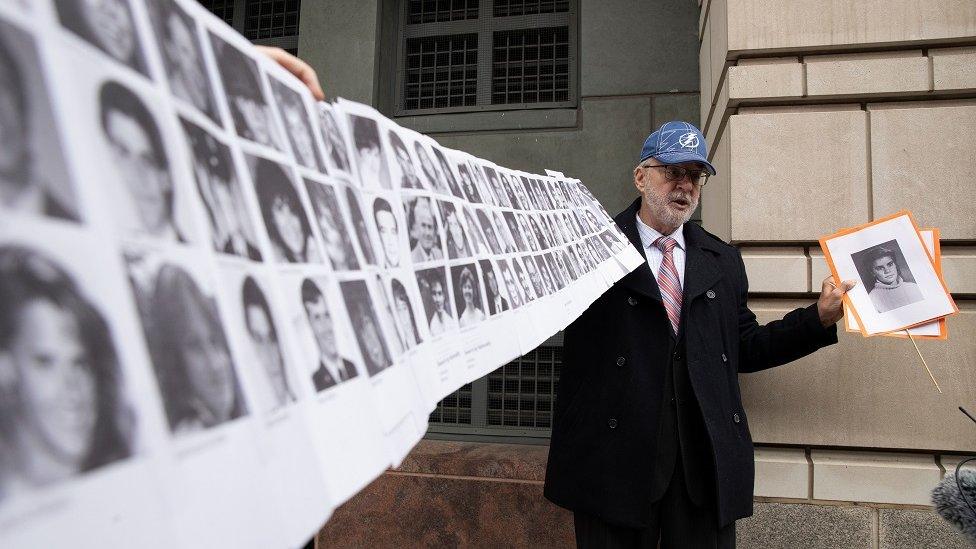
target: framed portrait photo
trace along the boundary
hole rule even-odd
[[[947,322],[944,317],[935,321],[924,323],[911,328],[882,334],[888,337],[907,338],[930,339],[945,340],[948,336]],[[940,232],[938,228],[923,228],[920,232],[926,249],[933,258],[934,266],[937,273],[942,277],[942,262],[940,242]],[[844,313],[845,331],[861,333],[860,325],[851,310],[848,304],[844,303]]]
[[[820,243],[835,280],[854,280],[859,283],[846,294],[845,298],[864,336],[872,336],[910,328],[954,313],[958,311],[942,278],[935,268],[932,257],[926,248],[917,225],[909,212],[902,211],[864,225],[845,230],[821,239]]]

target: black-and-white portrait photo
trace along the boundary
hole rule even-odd
[[[916,282],[902,252],[897,240],[893,239],[883,243],[851,254],[851,258],[856,266],[861,282],[877,312],[883,313],[923,300],[924,296]]]
[[[359,263],[352,242],[348,221],[341,211],[335,189],[330,185],[305,178],[305,184],[324,246],[326,254],[334,271],[359,270]]]
[[[310,278],[305,278],[301,285],[301,299],[308,323],[318,351],[317,362],[312,373],[311,378],[316,391],[320,392],[357,376],[357,370],[353,362],[340,354],[335,328],[335,319],[331,308],[318,282]]]
[[[256,243],[255,233],[229,147],[201,127],[185,119],[180,120],[190,151],[196,183],[210,223],[212,245],[216,252],[235,255],[261,262],[262,256]]]
[[[175,184],[171,172],[170,160],[156,118],[147,107],[145,101],[129,88],[116,81],[106,81],[99,90],[100,121],[104,139],[115,171],[125,196],[116,197],[115,213],[122,229],[136,232],[162,239],[185,242],[176,218],[176,203]]]
[[[476,213],[479,224],[486,238],[487,243],[490,249],[491,253],[498,254],[504,253],[495,228],[484,209],[478,209]]]
[[[498,194],[498,189],[489,184],[480,164],[474,161],[468,160],[467,165],[475,187],[481,195],[484,203],[497,206],[503,206],[504,202],[500,198]]]
[[[546,294],[551,294],[558,290],[558,287],[551,269],[547,261],[548,254],[544,255],[540,254],[534,258],[536,262],[541,280]]]
[[[527,274],[536,295],[541,296],[551,293],[551,288],[545,284],[537,263],[534,257],[530,256],[523,257],[523,263]]]
[[[482,321],[486,318],[484,310],[477,271],[474,264],[451,267],[451,272],[454,286],[455,302],[460,328],[472,326]]]
[[[512,267],[526,302],[527,303],[535,299],[540,295],[537,291],[526,268],[521,258],[516,257],[512,259]],[[527,257],[526,261],[531,263],[531,259]]]
[[[434,155],[440,167],[441,172],[452,194],[459,198],[466,198],[458,183],[451,166],[442,150],[438,146],[433,146],[432,149]]]
[[[448,288],[445,270],[441,268],[433,268],[417,271],[416,276],[429,327],[430,335],[434,337],[458,328],[458,323],[454,315],[448,292]]]
[[[514,236],[510,231],[505,219],[500,211],[495,210],[491,212],[491,220],[499,239],[499,243],[503,253],[513,253],[518,251]]]
[[[414,149],[417,157],[420,163],[424,178],[428,181],[428,186],[438,193],[445,194],[449,194],[449,190],[438,169],[432,160],[430,154],[424,144],[420,141],[414,142]]]
[[[172,95],[188,103],[220,125],[220,121],[213,92],[213,87],[204,60],[202,48],[198,37],[196,21],[174,0],[146,0],[158,47],[163,61],[169,88]]]
[[[296,263],[313,263],[322,261],[297,189],[290,176],[281,165],[265,158],[249,156],[248,161],[251,167],[252,178],[265,225],[277,260],[281,262]]]
[[[257,377],[263,382],[259,384],[262,394],[259,400],[262,411],[268,411],[278,409],[296,400],[296,396],[291,386],[286,369],[285,361],[278,334],[268,301],[263,291],[253,277],[249,276],[244,279],[241,295],[242,312],[253,355],[261,367]]]
[[[530,250],[541,250],[541,244],[537,241],[535,233],[532,230],[528,220],[529,219],[528,214],[522,213],[516,213],[519,230],[529,249]]]
[[[484,254],[488,254],[492,253],[492,249],[490,249],[484,235],[479,227],[478,222],[471,206],[467,205],[459,205],[458,207],[463,210],[465,222],[465,227],[470,238],[472,250],[476,253]]]
[[[346,143],[343,137],[336,118],[331,108],[324,104],[320,103],[318,107],[320,129],[325,148],[327,161],[334,170],[347,174],[350,174],[350,167],[349,156]]]
[[[493,187],[498,197],[499,204],[504,207],[508,207],[512,208],[516,207],[514,201],[514,196],[511,189],[511,182],[507,174],[503,172],[498,172],[499,181],[494,183],[489,182]],[[487,167],[484,169],[487,171]]]
[[[501,285],[499,278],[499,274],[489,260],[480,260],[479,264],[481,268],[485,291],[485,295],[488,313],[494,315],[509,309],[508,299],[503,294],[507,292]]]
[[[377,122],[369,118],[350,114],[349,117],[355,150],[356,162],[361,184],[366,187],[388,189],[392,188],[388,166],[381,141]]]
[[[526,239],[523,238],[523,233],[513,212],[506,211],[502,213],[503,220],[507,227],[511,236],[516,249],[515,251],[521,251],[526,252],[530,250]]]
[[[128,0],[55,0],[58,18],[62,26],[118,62],[148,76],[145,58],[138,35],[131,7]]]
[[[79,221],[77,198],[71,176],[67,172],[57,124],[51,108],[49,92],[41,68],[35,40],[25,32],[0,19],[0,207],[23,213]]]
[[[401,262],[401,249],[400,224],[389,201],[381,197],[376,197],[373,203],[373,218],[383,253],[384,265],[389,268],[394,268],[399,266]]]
[[[400,188],[413,189],[428,189],[430,188],[421,178],[417,167],[407,147],[402,139],[395,130],[389,130],[387,135],[395,158],[402,174],[399,183]]]
[[[453,259],[469,257],[473,255],[458,212],[454,204],[446,201],[438,201],[439,210],[444,223],[446,244],[449,258]]]
[[[499,270],[501,274],[502,281],[509,297],[512,309],[520,307],[523,304],[524,300],[522,291],[518,284],[514,273],[507,260],[502,259],[498,261]]]
[[[533,234],[541,249],[548,249],[552,245],[545,231],[542,230],[539,218],[540,213],[528,216],[528,221]]]
[[[259,144],[282,150],[280,136],[274,122],[270,104],[263,87],[257,63],[234,46],[212,33],[210,38],[223,87],[236,132],[241,137]]]
[[[0,502],[9,497],[63,481],[129,457],[132,453],[134,416],[122,388],[122,375],[114,338],[108,323],[96,304],[57,261],[36,250],[18,245],[1,245],[0,250],[0,414],[0,442],[2,449],[0,464]]]
[[[319,151],[312,132],[311,119],[301,94],[281,82],[272,75],[269,80],[273,95],[296,161],[299,165],[322,172],[326,172],[319,155]]]
[[[367,227],[359,197],[359,192],[354,187],[347,187],[345,193],[353,227],[356,236],[365,262],[370,265],[378,265],[377,252],[374,250],[374,246]]]
[[[391,354],[382,332],[375,308],[365,281],[358,280],[340,282],[340,287],[353,330],[369,376],[373,376],[392,365]]]
[[[482,198],[476,186],[470,170],[467,164],[462,161],[457,164],[458,172],[460,179],[461,188],[465,198],[470,202],[475,203],[482,203]]]
[[[247,411],[215,300],[203,292],[197,282],[184,268],[173,263],[154,264],[145,256],[127,254],[130,277],[142,321],[145,336],[171,431],[178,435],[214,427],[245,415]]]
[[[404,285],[400,280],[393,278],[390,282],[390,292],[392,296],[394,313],[398,335],[400,339],[404,344],[406,349],[411,349],[423,341],[419,331],[415,313],[410,298]]]
[[[444,255],[439,234],[439,226],[435,215],[433,203],[430,198],[422,197],[405,200],[404,205],[406,211],[411,260],[415,263],[420,263],[443,259]]]

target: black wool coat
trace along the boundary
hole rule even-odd
[[[557,394],[544,493],[549,500],[569,510],[588,513],[611,523],[638,528],[648,527],[652,502],[650,493],[656,455],[666,367],[670,368],[670,325],[652,269],[645,263],[613,285],[565,330],[562,372]],[[681,322],[688,372],[710,443],[712,470],[695,471],[690,474],[713,475],[718,519],[721,526],[752,514],[754,471],[753,446],[740,394],[738,373],[758,371],[790,362],[837,341],[836,327],[823,328],[815,304],[790,312],[782,319],[760,326],[747,304],[748,282],[740,252],[692,222],[684,225],[686,253]],[[614,220],[644,256],[635,218],[640,206],[639,198]]]

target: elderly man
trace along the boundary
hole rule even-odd
[[[735,547],[735,520],[752,515],[753,448],[738,386],[738,372],[752,372],[788,363],[837,341],[835,322],[842,316],[841,297],[854,283],[845,281],[839,288],[825,279],[818,302],[762,326],[747,306],[748,280],[739,251],[688,220],[697,206],[702,185],[716,171],[708,161],[704,137],[694,125],[668,121],[646,139],[632,179],[640,197],[614,219],[647,262],[615,284],[565,331],[564,362],[558,391],[545,488],[546,498],[574,512],[577,545],[588,547]]]

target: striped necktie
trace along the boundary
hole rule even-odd
[[[682,301],[682,295],[680,279],[673,259],[673,250],[677,243],[674,239],[666,236],[661,236],[653,244],[663,252],[663,258],[657,280],[665,307],[675,335],[677,335],[679,327]]]

